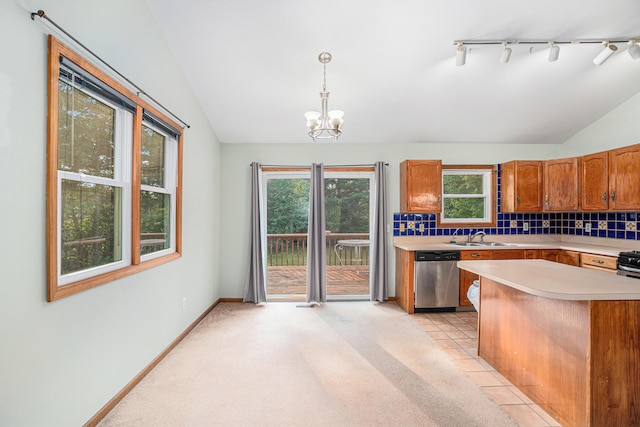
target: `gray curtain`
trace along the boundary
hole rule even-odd
[[[263,228],[261,210],[260,195],[261,181],[260,183],[261,165],[256,162],[252,162],[252,178],[251,205],[250,244],[249,264],[245,284],[243,296],[243,302],[247,302],[262,303],[267,301],[266,294],[266,272],[264,263],[262,239],[262,230]]]
[[[325,221],[324,190],[324,169],[323,165],[313,163],[311,169],[308,226],[308,244],[307,267],[306,299],[307,303],[316,302],[326,302],[326,254],[325,250],[326,246]]]
[[[370,251],[371,277],[372,278],[370,300],[384,302],[388,296],[388,253],[387,234],[386,230],[387,224],[386,179],[386,171],[384,162],[376,162],[375,167],[375,201],[373,222]]]

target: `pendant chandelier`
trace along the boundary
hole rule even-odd
[[[322,92],[320,94],[322,106],[321,112],[313,111],[305,113],[307,127],[309,128],[308,134],[315,142],[319,139],[332,139],[337,140],[342,132],[341,127],[343,123],[343,118],[344,112],[339,110],[334,110],[327,112],[328,108],[328,99],[329,93],[326,89],[326,64],[331,61],[332,57],[330,53],[326,52],[319,53],[318,60],[323,64],[324,72],[324,76]]]

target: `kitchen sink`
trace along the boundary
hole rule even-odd
[[[465,247],[498,247],[513,246],[517,246],[514,244],[512,244],[500,242],[450,242],[451,245]]]

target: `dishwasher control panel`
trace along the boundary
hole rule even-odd
[[[450,251],[416,251],[415,256],[415,261],[455,261],[460,260],[460,251]]]

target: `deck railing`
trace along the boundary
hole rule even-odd
[[[307,234],[267,234],[267,266],[305,266],[307,262]],[[327,233],[326,238],[326,261],[327,265],[369,265],[369,246],[361,246],[357,248],[353,246],[348,246],[336,247],[339,240],[369,240],[369,233]]]

